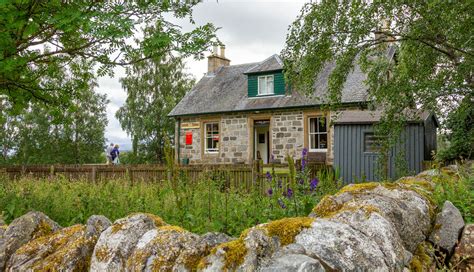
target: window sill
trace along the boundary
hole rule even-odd
[[[286,95],[282,94],[267,94],[269,95],[264,95],[250,96],[247,98],[252,99],[264,98],[279,97],[283,97]]]
[[[327,151],[327,149],[309,149],[308,152],[321,153],[326,153]]]

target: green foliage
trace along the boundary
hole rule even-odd
[[[175,121],[167,116],[174,107],[181,99],[187,91],[191,89],[194,84],[194,79],[183,71],[185,67],[182,59],[169,56],[158,59],[152,59],[134,64],[126,69],[127,76],[121,79],[122,86],[127,92],[128,96],[125,104],[117,111],[116,115],[123,129],[132,136],[133,150],[133,158],[136,163],[161,163],[164,161],[163,154],[164,150],[165,138],[174,136],[174,129]]]
[[[456,110],[449,115],[446,124],[447,130],[445,134],[448,145],[445,149],[440,150],[438,154],[437,159],[442,161],[446,161],[464,159],[472,159],[474,156],[474,107],[473,96],[467,96]]]
[[[55,106],[58,110],[69,107],[74,107],[73,99],[77,95],[76,87],[96,76],[112,75],[114,66],[119,65],[124,66],[147,59],[164,56],[170,52],[175,52],[185,57],[192,55],[202,58],[202,52],[211,45],[217,43],[215,35],[216,28],[211,24],[199,26],[188,32],[183,32],[181,28],[165,19],[165,14],[180,18],[187,18],[193,24],[192,9],[199,1],[101,1],[97,2],[77,1],[18,1],[8,0],[0,2],[0,24],[2,28],[0,35],[0,96],[5,96],[12,104],[15,112],[28,107],[30,101],[44,101]],[[96,69],[92,74],[81,66],[73,65],[79,60],[89,60]],[[64,74],[72,75],[71,79],[62,80]],[[44,81],[45,76],[55,80],[49,83]]]
[[[473,75],[474,59],[473,41],[474,33],[474,17],[474,5],[468,1],[317,1],[313,1],[304,5],[300,15],[290,28],[285,47],[282,53],[285,64],[285,74],[287,81],[298,90],[309,95],[313,93],[316,77],[327,63],[336,63],[329,77],[327,102],[334,107],[339,106],[341,102],[341,89],[349,72],[357,62],[368,76],[366,82],[369,92],[369,107],[383,110],[382,122],[377,130],[378,134],[385,137],[382,155],[387,157],[390,146],[395,144],[402,130],[404,121],[411,118],[416,109],[434,112],[442,119],[454,111],[462,99],[472,95],[474,84]],[[465,115],[461,113],[451,118],[465,121],[451,121],[456,126],[464,126],[473,123],[466,122]],[[467,150],[455,139],[453,150],[460,149]],[[468,107],[472,108],[472,98],[467,98]],[[473,144],[471,137],[463,145]]]
[[[94,89],[97,85],[93,79],[89,77],[89,80],[78,87],[72,100],[73,106],[58,112],[56,108],[41,102],[32,103],[25,109],[13,116],[9,109],[13,105],[5,99],[0,99],[0,104],[6,105],[6,109],[0,108],[0,111],[4,117],[0,118],[0,127],[5,128],[0,134],[0,146],[3,150],[3,155],[0,163],[7,164],[40,164],[63,163],[75,164],[105,162],[102,156],[105,142],[104,133],[107,124],[106,109],[107,100],[105,95],[95,94]],[[43,79],[47,81],[52,79]]]
[[[433,197],[439,207],[442,207],[445,201],[448,200],[454,204],[460,211],[466,223],[474,223],[474,174],[474,165],[471,165],[471,169],[465,169],[461,168],[459,175],[454,178],[446,174],[442,174],[435,179],[436,185],[435,191]]]
[[[85,181],[70,182],[68,179],[60,177],[53,179],[32,180],[26,178],[16,181],[7,181],[5,177],[0,177],[0,212],[8,223],[31,210],[41,211],[63,226],[84,223],[91,215],[102,214],[114,221],[134,212],[146,212],[158,215],[168,223],[181,226],[196,233],[215,231],[223,232],[236,236],[248,227],[289,216],[307,216],[325,193],[332,193],[340,186],[335,186],[333,175],[329,172],[318,174],[320,184],[311,189],[309,179],[299,176],[306,180],[292,185],[277,177],[265,180],[263,189],[256,186],[249,190],[238,187],[230,186],[235,182],[227,179],[225,173],[207,172],[197,181],[193,182],[181,171],[175,171],[172,181],[149,182],[120,180],[92,183]],[[271,195],[267,191],[270,186],[274,190]],[[288,188],[292,188],[292,194],[288,193]]]

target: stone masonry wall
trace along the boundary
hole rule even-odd
[[[288,154],[296,159],[300,159],[303,147],[304,147],[304,130],[303,111],[297,111],[295,112],[282,112],[274,113],[272,120],[272,129],[271,133],[272,137],[272,151],[276,163],[285,163],[285,159]]]
[[[256,114],[252,113],[228,114],[219,116],[209,117],[203,117],[183,118],[180,123],[185,123],[196,122],[200,124],[199,128],[184,129],[181,127],[179,140],[180,148],[180,159],[189,158],[191,164],[211,163],[215,164],[250,163],[249,158],[253,158],[252,153],[253,133],[248,131],[254,118],[261,119],[261,116],[268,116],[270,120],[271,153],[274,157],[275,163],[286,163],[286,159],[287,153],[296,159],[301,159],[302,150],[305,146],[305,113],[301,110],[286,111],[282,110],[269,113]],[[201,139],[204,125],[207,122],[219,122],[220,138],[219,154],[206,154],[202,151],[203,143]],[[334,148],[333,143],[334,134],[333,127],[329,127],[329,134],[330,148],[328,149],[327,162],[332,165]],[[185,145],[186,132],[192,131],[193,140],[192,145]]]
[[[222,118],[221,127],[220,156],[218,162],[223,163],[246,163],[248,160],[250,148],[249,134],[248,127],[248,119],[246,115],[224,115]]]

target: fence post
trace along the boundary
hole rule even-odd
[[[55,174],[55,169],[54,165],[51,165],[50,170],[50,178],[54,178]]]
[[[91,179],[93,183],[96,183],[97,175],[97,171],[96,166],[93,166],[92,168]]]

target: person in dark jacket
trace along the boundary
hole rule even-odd
[[[110,154],[112,159],[112,161],[114,165],[118,165],[119,163],[119,153],[120,155],[119,148],[119,144],[118,146],[117,143],[113,149]]]

